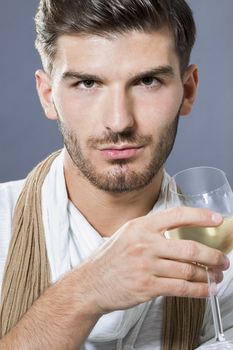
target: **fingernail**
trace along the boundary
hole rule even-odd
[[[223,273],[222,271],[214,270],[215,271],[208,270],[209,278],[209,279],[212,285],[212,283],[213,283],[217,284],[221,282],[223,278]]]
[[[225,255],[223,261],[224,263],[223,264],[225,269],[228,269],[230,266],[230,261],[228,257],[226,256]]]
[[[222,217],[219,213],[215,213],[213,214],[212,215],[212,221],[215,223],[220,223],[221,222],[223,218]]]

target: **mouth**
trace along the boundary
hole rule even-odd
[[[144,146],[140,145],[136,145],[124,144],[122,145],[112,145],[104,146],[99,149],[100,152],[103,157],[104,158],[108,160],[117,160],[130,159],[136,157],[142,150]]]

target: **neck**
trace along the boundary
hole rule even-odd
[[[68,196],[69,198],[75,206],[85,217],[94,228],[104,237],[109,237],[128,221],[138,217],[146,215],[153,207],[159,195],[163,176],[163,169],[161,169],[151,183],[147,186],[139,190],[126,193],[112,193],[101,190],[92,185],[82,174],[80,174],[77,168],[73,163],[66,151],[65,153],[64,166],[64,170]]]

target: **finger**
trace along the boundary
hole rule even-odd
[[[175,261],[162,259],[159,263],[160,264],[156,263],[153,270],[153,274],[158,277],[162,277],[179,279],[183,279],[189,281],[198,282],[202,282],[207,283],[207,275],[206,268],[202,266],[192,263],[191,264],[182,262],[177,262]],[[211,279],[216,283],[220,283],[223,279],[223,272],[217,269],[215,270],[210,270],[208,271],[211,276]]]
[[[205,298],[209,296],[208,285],[207,283],[202,283],[192,282],[184,280],[168,278],[163,278],[155,277],[154,280],[153,287],[151,290],[151,294],[155,295],[168,296],[186,297],[201,298]]]
[[[205,226],[203,227],[212,226],[217,226],[221,224],[223,220],[222,216],[219,214],[204,208],[177,207],[175,208],[168,209],[159,213],[153,214],[147,216],[145,222],[146,226],[150,225],[149,226],[151,230],[163,232],[169,229],[172,229],[177,227],[186,226]]]
[[[216,283],[219,283],[223,281],[224,275],[222,271],[217,269],[216,270],[208,269],[208,272],[211,280]]]
[[[192,264],[164,259],[162,259],[158,262],[160,263],[156,262],[153,271],[153,275],[160,277],[180,279],[185,279],[183,280],[191,281],[207,283],[207,276],[206,269],[202,267],[195,264]],[[214,272],[212,272],[212,276],[215,281],[215,276]]]
[[[216,249],[211,248],[198,242],[186,240],[168,240],[164,238],[160,240],[159,248],[155,243],[154,252],[154,257],[158,256],[166,259],[183,261],[192,263],[195,262],[214,269],[218,269],[223,271],[229,268],[229,259],[220,251]]]

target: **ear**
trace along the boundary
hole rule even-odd
[[[52,97],[52,90],[51,79],[47,73],[42,70],[37,70],[35,73],[36,85],[41,104],[48,119],[54,120],[58,119],[56,111],[54,105]]]
[[[198,69],[196,65],[190,65],[186,70],[184,74],[183,80],[184,92],[183,102],[180,114],[182,115],[186,115],[190,113],[195,100],[198,83],[199,80],[198,75]]]

